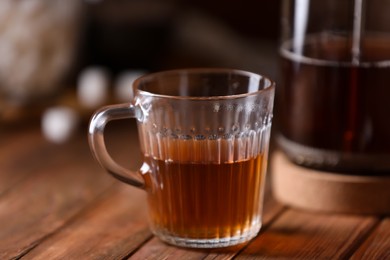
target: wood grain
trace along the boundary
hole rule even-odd
[[[337,259],[344,258],[349,255],[356,245],[378,221],[376,218],[370,217],[346,215],[326,214],[312,213],[290,209],[285,212],[262,234],[253,242],[239,255],[238,259],[252,259],[261,257],[280,258],[315,259]]]
[[[271,194],[270,185],[267,185],[263,221],[264,225],[259,235],[249,243],[234,247],[210,250],[201,249],[197,250],[174,247],[164,243],[152,235],[148,227],[145,209],[146,200],[144,191],[122,184],[107,174],[92,157],[87,143],[86,126],[66,144],[58,145],[48,143],[41,135],[38,125],[27,128],[0,132],[0,259],[164,259],[273,259],[277,258],[292,259],[390,259],[390,219],[382,216],[330,214],[317,213],[286,207],[275,201]],[[116,123],[108,126],[106,141],[110,152],[117,161],[126,167],[135,169],[141,165],[141,161],[135,124],[131,123]]]
[[[385,218],[374,230],[365,242],[359,249],[350,259],[390,259],[390,218]]]
[[[50,234],[62,226],[73,217],[98,195],[110,186],[113,182],[111,178],[104,174],[96,174],[99,170],[98,166],[90,161],[92,161],[91,157],[85,157],[85,149],[70,149],[73,151],[62,155],[61,160],[53,160],[52,154],[44,154],[45,162],[41,162],[41,167],[35,169],[31,174],[16,185],[0,198],[0,258],[16,257],[23,254],[34,246],[46,236]],[[13,173],[18,174],[15,168]],[[53,153],[56,158],[57,153]]]
[[[146,201],[145,192],[129,186],[116,183],[102,198],[90,205],[69,224],[48,238],[30,252],[24,259],[121,259],[125,257],[140,246],[148,239],[152,236],[148,226],[145,207],[145,203],[139,203],[142,201]]]
[[[34,128],[25,133],[27,145],[25,149],[15,141],[24,141],[15,137],[14,140],[8,139],[15,152],[9,155],[3,149],[2,152],[6,158],[0,166],[0,170],[6,180],[10,180],[5,175],[23,176],[17,181],[7,182],[10,188],[0,196],[0,258],[3,259],[21,256],[33,248],[48,236],[65,225],[90,203],[115,182],[93,159],[89,149],[85,132],[81,132],[67,144],[61,145],[48,144],[40,135],[39,130]],[[122,142],[130,133],[125,131],[117,131],[114,128],[111,132],[111,150],[114,150],[113,156],[121,160],[125,160],[126,154],[120,149],[138,149],[136,144],[132,144],[132,147],[125,147]],[[136,134],[130,131],[131,136]]]
[[[53,150],[51,145],[44,141],[38,129],[34,129],[30,131],[20,132],[18,135],[9,133],[1,133],[2,137],[0,140],[1,149],[0,150],[0,195],[10,189],[15,184],[35,171],[39,171],[39,168],[42,164],[41,159],[44,154],[48,152],[53,155]]]

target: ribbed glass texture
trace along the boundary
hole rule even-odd
[[[199,91],[199,81],[187,75],[181,77],[183,84],[181,92],[186,94],[171,93],[169,88],[153,85],[138,86],[141,91],[136,96],[136,103],[143,112],[138,121],[141,148],[145,157],[144,165],[147,170],[143,175],[148,196],[150,224],[154,233],[167,242],[178,245],[193,247],[217,247],[233,245],[246,241],[257,235],[261,226],[263,189],[267,165],[267,157],[272,117],[273,95],[274,90],[269,80],[249,74],[242,74],[238,79],[228,80],[226,75],[219,73],[215,81],[212,76],[207,82],[210,86]],[[213,93],[203,92],[213,86]],[[159,92],[159,95],[152,95],[148,92]]]

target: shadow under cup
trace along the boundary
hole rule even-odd
[[[133,105],[130,105],[137,120],[140,145],[144,158],[144,162],[138,174],[142,176],[137,186],[144,188],[147,193],[150,225],[154,234],[164,241],[175,245],[199,248],[225,247],[245,242],[257,235],[261,226],[263,198],[272,116],[275,83],[267,78],[250,72],[226,69],[192,69],[161,72],[144,76],[135,81]],[[125,181],[133,185],[133,181]]]

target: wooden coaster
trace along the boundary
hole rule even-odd
[[[309,210],[314,210],[328,212],[364,214],[375,214],[390,215],[390,176],[364,176],[350,175],[319,171],[299,166],[290,162],[284,154],[280,152],[274,152],[271,158],[271,173],[273,193],[276,199],[283,203],[291,206]]]

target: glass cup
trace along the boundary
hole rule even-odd
[[[390,92],[390,2],[381,0],[356,0],[350,1],[328,0],[324,1],[304,0],[284,0],[283,4],[280,54],[281,58],[281,86],[278,90],[277,96],[278,104],[277,109],[280,132],[277,139],[279,144],[290,159],[299,164],[324,170],[366,174],[389,174],[390,166],[390,121],[388,117],[390,106],[388,99]]]
[[[266,77],[249,72],[227,69],[192,69],[161,72],[144,76],[135,81],[133,87],[134,97],[131,103],[122,104],[105,107],[96,112],[90,122],[89,139],[92,152],[103,168],[121,181],[143,189],[147,192],[150,227],[154,234],[164,241],[176,245],[188,247],[203,248],[225,247],[245,242],[257,235],[261,226],[262,207],[272,115],[275,83]],[[107,152],[104,141],[104,127],[110,120],[133,118],[137,120],[140,144],[144,159],[142,167],[137,171],[130,171],[117,164]]]

